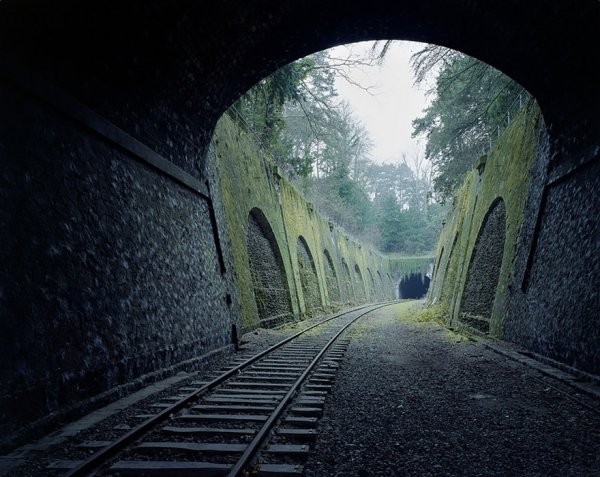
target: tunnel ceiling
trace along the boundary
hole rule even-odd
[[[457,49],[493,65],[518,81],[537,98],[556,137],[576,131],[581,144],[589,146],[595,139],[600,77],[592,52],[597,43],[597,28],[600,23],[600,3],[595,0],[516,1],[510,0],[478,2],[471,0],[373,0],[367,4],[361,0],[338,0],[325,3],[312,0],[292,1],[266,0],[247,2],[228,0],[205,2],[186,0],[175,2],[156,1],[54,2],[6,0],[0,4],[0,49],[5,59],[38,71],[132,134],[144,129],[150,142],[157,134],[156,144],[168,143],[157,123],[157,117],[175,111],[182,129],[195,131],[189,138],[191,155],[205,149],[218,118],[239,95],[262,78],[288,62],[316,51],[340,44],[373,39],[400,39],[434,43]]]

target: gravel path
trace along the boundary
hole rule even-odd
[[[600,476],[600,416],[576,403],[549,385],[557,385],[556,380],[541,377],[538,372],[493,352],[432,322],[418,322],[412,309],[414,303],[402,303],[377,311],[354,329],[351,342],[319,426],[319,436],[306,468],[307,477],[357,476]]]

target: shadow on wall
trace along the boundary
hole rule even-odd
[[[491,315],[496,294],[504,252],[506,221],[505,203],[502,199],[498,198],[492,204],[485,217],[477,237],[469,265],[466,282],[460,306],[459,321],[474,327],[485,333],[489,332]]]

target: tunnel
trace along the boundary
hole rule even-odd
[[[424,276],[420,273],[411,273],[404,276],[400,281],[398,285],[398,299],[419,299],[424,297],[429,289],[430,279],[427,275]]]
[[[36,422],[72,415],[104,393],[118,394],[127,383],[231,345],[231,326],[242,315],[232,248],[244,248],[244,242],[232,245],[223,210],[232,197],[220,197],[212,139],[218,119],[248,88],[289,62],[331,46],[364,40],[403,39],[444,45],[483,60],[520,82],[539,102],[545,124],[538,168],[534,175],[510,288],[505,337],[546,356],[600,374],[599,327],[594,313],[599,307],[595,279],[600,271],[599,254],[591,254],[598,242],[599,135],[600,71],[593,63],[589,45],[596,45],[600,8],[596,0],[567,1],[440,1],[336,0],[326,4],[312,0],[247,2],[145,1],[85,3],[66,0],[53,2],[8,0],[0,2],[0,147],[2,197],[0,231],[3,242],[0,259],[0,325],[2,369],[0,401],[7,414],[0,427],[6,437]],[[276,287],[283,298],[282,312],[259,311],[262,322],[275,315],[298,316],[302,294],[307,310],[322,307],[320,294],[299,279],[293,290]],[[311,251],[280,223],[278,233],[292,242],[290,249],[281,248],[281,265],[305,262],[304,275],[317,275]],[[348,301],[366,302],[365,283],[357,264],[353,271],[343,262],[342,296]],[[253,188],[250,171],[241,170],[235,180]],[[247,221],[248,203],[238,213]],[[274,206],[268,217],[276,217],[280,210]]]

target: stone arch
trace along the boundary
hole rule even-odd
[[[363,279],[362,273],[358,264],[355,264],[354,271],[355,294],[357,302],[360,303],[364,303],[367,301],[367,297],[366,292],[365,283]]]
[[[367,298],[372,301],[376,298],[377,288],[375,282],[374,276],[370,268],[367,268],[368,273],[370,281],[366,287],[367,291]]]
[[[208,144],[209,132],[219,116],[247,89],[278,68],[300,57],[339,44],[387,38],[440,44],[476,57],[505,72],[533,93],[555,127],[569,125],[569,119],[576,119],[583,126],[586,117],[593,118],[600,75],[589,67],[588,46],[595,43],[599,10],[597,0],[579,0],[575,9],[569,0],[553,0],[551,9],[540,0],[523,3],[494,1],[479,5],[467,0],[404,2],[373,0],[366,6],[361,0],[346,0],[341,11],[337,2],[329,4],[312,0],[245,2],[238,0],[223,0],[219,2],[173,2],[153,4],[153,8],[140,9],[140,2],[102,2],[97,5],[86,2],[54,2],[52,7],[28,8],[13,2],[13,11],[0,22],[1,43],[9,46],[27,64],[55,65],[57,73],[79,72],[77,79],[90,81],[85,92],[92,99],[112,87],[122,94],[118,97],[140,97],[148,87],[158,88],[158,78],[169,85],[194,58],[204,67],[194,70],[193,96],[184,87],[179,95],[189,99],[181,105],[182,114],[196,112],[193,118],[203,118],[200,139]],[[176,98],[159,98],[155,95],[147,98],[146,109],[154,112],[163,100],[169,106]],[[103,34],[108,26],[114,33],[110,39]],[[138,58],[144,58],[144,68],[135,67]],[[36,32],[23,40],[22,31]],[[144,34],[158,24],[151,36]],[[148,71],[154,72],[153,82],[148,77]],[[519,15],[514,15],[514,6],[519,6]],[[45,21],[39,21],[41,9]],[[555,34],[558,25],[562,34]],[[69,22],[75,16],[79,21]]]
[[[329,298],[332,304],[339,304],[341,300],[340,291],[337,274],[334,265],[333,261],[327,249],[324,249],[323,253],[325,258],[324,263],[325,275],[325,279]]]
[[[354,290],[352,284],[352,279],[348,265],[345,259],[342,257],[342,278],[340,282],[343,298],[347,304],[354,300]]]
[[[257,208],[253,208],[249,214],[246,233],[246,241],[249,263],[260,326],[265,327],[272,327],[293,318],[292,308],[287,278],[281,254],[273,231],[263,212]]]
[[[471,254],[466,280],[460,304],[459,320],[484,332],[488,332],[503,258],[506,226],[506,214],[504,200],[498,197],[490,207],[484,218]]]
[[[307,243],[303,236],[299,236],[297,242],[297,258],[298,268],[303,296],[305,310],[305,314],[310,315],[321,308],[321,297],[319,287],[319,283],[315,264],[313,256]]]

